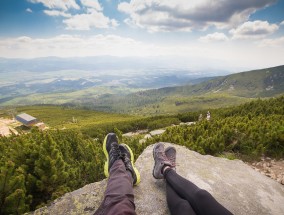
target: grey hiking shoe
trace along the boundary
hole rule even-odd
[[[117,136],[113,133],[109,133],[105,138],[103,144],[103,150],[106,157],[106,159],[104,167],[104,173],[106,177],[109,177],[109,171],[111,167],[116,160],[120,159],[120,153]]]
[[[133,153],[131,149],[128,145],[124,144],[120,144],[119,147],[121,154],[122,162],[123,160],[126,170],[127,170],[131,172],[133,180],[133,185],[136,185],[140,183],[140,176],[139,172],[134,165],[134,157]]]
[[[157,179],[163,179],[164,177],[162,173],[163,167],[166,166],[172,166],[170,161],[165,154],[164,148],[164,144],[160,143],[156,143],[153,149],[153,155],[155,163],[154,165],[153,172],[153,177]]]
[[[165,150],[165,154],[167,158],[168,158],[171,163],[171,168],[174,170],[176,170],[176,149],[174,147],[170,146],[169,148],[168,146]]]

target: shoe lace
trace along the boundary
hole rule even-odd
[[[163,151],[160,151],[156,152],[158,158],[160,158],[162,163],[165,164],[171,164],[171,162],[168,158]]]
[[[169,160],[171,164],[171,168],[172,166],[173,168],[176,167],[176,160],[174,156],[173,155],[169,155],[168,160]]]
[[[132,169],[131,166],[131,162],[127,155],[125,154],[127,153],[121,153],[121,155],[120,156],[125,165],[126,169],[131,170]]]
[[[111,147],[110,153],[113,157],[115,159],[119,159],[120,155],[120,151],[118,145],[116,144],[112,144]]]

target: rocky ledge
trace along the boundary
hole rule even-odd
[[[206,155],[204,156],[189,150],[184,147],[175,145],[169,143],[165,143],[166,146],[172,145],[176,147],[177,151],[177,172],[181,175],[194,183],[201,188],[210,192],[218,201],[235,214],[244,215],[262,215],[273,214],[277,215],[284,214],[284,186],[254,170],[240,160],[228,160],[224,158],[218,158]],[[157,180],[152,177],[153,160],[152,156],[153,144],[145,149],[136,162],[136,166],[141,174],[141,183],[134,188],[136,209],[137,215],[167,215],[169,212],[166,201],[165,180]],[[37,210],[31,214],[55,214],[59,215],[72,214],[93,214],[99,206],[103,198],[104,191],[107,183],[107,179],[87,185],[80,189],[66,194],[62,197],[56,200],[50,205]]]

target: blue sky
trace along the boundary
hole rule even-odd
[[[201,68],[205,66],[213,68],[220,68],[224,67],[232,70],[240,68],[259,68],[284,64],[284,0],[161,0],[54,0],[0,0],[0,57],[13,58],[30,58],[51,56],[66,57],[77,57],[107,55],[123,57],[167,57],[177,64],[183,61],[179,67],[192,67]]]

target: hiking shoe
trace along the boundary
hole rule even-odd
[[[167,158],[168,158],[171,163],[171,168],[174,170],[176,170],[176,149],[174,147],[170,146],[171,147],[167,147],[165,150],[165,154]]]
[[[134,157],[133,153],[131,149],[128,145],[124,144],[120,144],[119,147],[121,153],[121,157],[127,170],[131,172],[133,180],[133,185],[136,185],[140,183],[140,175],[138,171],[134,165]]]
[[[153,177],[157,179],[163,179],[164,177],[162,173],[164,166],[170,166],[171,168],[171,163],[169,159],[166,157],[164,149],[164,144],[160,143],[156,143],[153,149],[153,155],[155,163],[154,165],[153,172]]]
[[[113,133],[109,133],[105,138],[103,144],[103,150],[106,157],[106,159],[104,167],[104,173],[106,177],[109,177],[109,171],[111,167],[116,160],[120,159],[120,153],[117,136]]]

